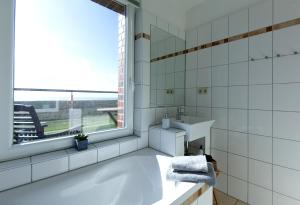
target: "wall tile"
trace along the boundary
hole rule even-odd
[[[228,137],[229,135],[228,151],[231,153],[243,156],[248,156],[247,149],[248,151],[248,135],[243,133],[237,132],[233,132],[229,131]]]
[[[298,8],[300,7],[300,2],[297,0],[287,0],[283,1],[279,0],[274,0],[274,23],[280,23],[289,20],[299,17],[299,12]]]
[[[248,107],[248,86],[231,86],[233,87],[229,87],[229,108],[234,108],[247,109]]]
[[[97,163],[98,160],[97,159],[98,155],[97,150],[95,147],[89,146],[89,150],[79,152],[73,148],[68,150],[69,156],[69,169],[72,170],[89,165],[96,163]]]
[[[134,99],[135,104],[135,108],[148,108],[150,105],[150,86],[146,85],[136,85],[135,88],[135,101]]]
[[[186,106],[194,106],[194,107],[196,106],[197,96],[197,89],[195,88],[189,88],[191,89],[186,89],[185,92],[186,97],[185,98]]]
[[[218,169],[219,169],[223,172],[227,173],[227,152],[219,151],[220,150],[211,149],[211,154],[213,157],[218,163]]]
[[[198,51],[198,68],[202,68],[209,67],[211,66],[212,54],[212,48],[205,48],[207,49],[202,49]]]
[[[221,45],[220,45],[212,47],[212,66],[215,66],[228,64],[228,44],[223,44]]]
[[[177,88],[183,89],[184,87],[185,77],[185,73],[183,72],[175,72],[175,77],[174,82],[175,80],[174,87]]]
[[[300,87],[300,83],[298,84],[274,84],[273,88],[274,90],[273,101],[274,99],[274,110],[287,111],[300,111],[300,92],[299,94]]]
[[[229,63],[234,63],[248,61],[248,39],[246,39],[248,38],[236,41],[234,41],[229,43]]]
[[[231,36],[239,34],[248,32],[248,9],[244,9],[242,10],[237,12],[229,16],[229,36]]]
[[[300,201],[298,200],[293,199],[283,195],[273,192],[273,205],[280,205],[284,204],[293,205],[300,205]]]
[[[207,120],[211,120],[211,108],[203,107],[197,107],[197,116],[201,117],[202,118]]]
[[[297,163],[298,160],[299,162],[300,150],[300,142],[297,142],[288,140],[276,139],[274,137],[273,142],[273,162],[274,164],[290,168],[299,170],[300,172],[300,163]]]
[[[197,85],[197,72],[198,70],[196,69],[192,69],[194,70],[187,70],[186,73],[186,88],[195,88]]]
[[[291,56],[287,56],[278,58],[274,58],[273,67],[274,73],[273,77],[274,79],[274,83],[285,83],[300,82],[300,70],[297,65],[299,65],[300,63],[300,59],[298,55],[289,55]]]
[[[246,133],[248,131],[247,122],[248,121],[247,116],[247,110],[233,109],[229,109],[229,130],[233,131],[237,131]]]
[[[227,37],[228,35],[228,17],[225,17],[218,19],[212,22],[212,41],[223,39]]]
[[[227,108],[228,104],[227,100],[228,94],[228,88],[226,87],[213,87],[212,90],[212,107],[216,107]]]
[[[115,142],[110,143],[106,142],[107,143],[99,144],[98,151],[98,162],[106,160],[119,156],[120,153],[119,148],[119,143],[115,143]]]
[[[217,185],[214,187],[224,193],[227,193],[227,186],[228,176],[225,174],[224,173],[220,173],[220,174],[217,179]]]
[[[150,41],[146,39],[142,38],[141,38],[135,41],[135,62],[141,61],[150,62]]]
[[[160,134],[161,130],[159,126],[154,126],[149,129],[149,147],[153,148],[157,150],[160,150],[161,148],[161,139]]]
[[[63,173],[68,171],[68,156],[65,156],[65,157],[54,159],[51,160],[38,163],[32,165],[32,181],[35,181],[49,177]]]
[[[215,122],[212,126],[213,128],[226,129],[227,129],[227,121],[228,111],[227,109],[219,108],[212,108],[212,119],[216,121]]]
[[[29,165],[25,165],[27,166],[18,167],[3,171],[3,169],[0,173],[0,179],[1,183],[0,184],[0,191],[1,191],[25,184],[30,183],[31,181],[31,166]]]
[[[300,200],[299,184],[300,178],[300,172],[286,168],[281,167],[273,165],[273,190],[284,195],[289,196],[298,200]]]
[[[249,113],[249,133],[254,134],[268,136],[272,136],[272,111],[266,111],[254,110],[250,110]]]
[[[246,202],[247,200],[247,193],[248,187],[247,189],[247,184],[246,182],[233,177],[228,176],[228,194],[242,201]]]
[[[246,157],[242,157],[237,155],[231,154],[229,152],[228,157],[228,174],[237,178],[242,179],[246,181],[247,181],[248,169],[248,161]]]
[[[207,88],[207,94],[199,94],[197,91],[197,106],[207,107],[211,107],[211,88]]]
[[[272,164],[270,164],[254,160],[250,159],[249,160],[249,182],[266,188],[270,190],[272,190]]]
[[[186,54],[186,70],[195,69],[198,67],[197,64],[197,52],[194,52]]]
[[[273,55],[276,56],[277,54],[284,55],[293,54],[294,51],[300,51],[300,43],[298,40],[298,38],[300,34],[300,25],[296,25],[290,27],[274,31],[273,34]]]
[[[266,189],[250,184],[249,185],[249,193],[248,202],[249,204],[260,205],[258,204],[265,205],[272,205],[272,191]]]
[[[249,38],[249,59],[251,60],[265,59],[266,57],[271,58],[272,58],[272,32],[267,32],[269,33],[266,33],[254,36]]]
[[[222,151],[227,151],[228,135],[228,134],[227,130],[215,129],[211,129],[211,147]]]
[[[210,87],[211,85],[211,68],[209,67],[210,68],[198,69],[198,74],[197,83],[198,87]]]
[[[273,19],[273,14],[272,0],[267,0],[269,1],[264,1],[249,8],[249,29],[250,31],[262,28],[268,26],[272,25]]]
[[[266,162],[272,163],[272,137],[268,137],[256,135],[249,135],[249,157]]]
[[[228,86],[228,65],[222,65],[224,66],[220,66],[212,67],[212,86]]]
[[[249,87],[249,108],[252,109],[268,110],[272,110],[272,85],[253,85]]]
[[[300,135],[298,134],[300,131],[299,125],[300,119],[300,113],[292,112],[275,112],[277,111],[273,112],[273,136],[278,138],[289,139],[293,140],[300,141]]]
[[[248,62],[241,62],[243,63],[239,63],[231,64],[229,66],[229,84],[230,86],[237,85],[248,85]]]
[[[144,62],[139,62],[135,64],[135,83],[138,84],[150,85],[150,63]]]
[[[266,60],[250,61],[249,66],[249,84],[272,84],[272,59],[268,59]]]
[[[138,149],[137,138],[135,137],[127,137],[129,138],[124,138],[120,139],[120,155],[126,154],[137,150]]]

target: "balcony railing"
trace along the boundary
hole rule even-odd
[[[90,133],[106,130],[118,128],[117,120],[117,116],[124,113],[123,108],[118,108],[118,91],[103,91],[81,90],[44,89],[28,88],[14,88],[14,142],[15,144],[55,137],[63,137],[81,132]]]

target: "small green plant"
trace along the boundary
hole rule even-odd
[[[74,138],[79,141],[83,141],[87,139],[88,137],[89,136],[82,133],[78,134],[74,137]]]

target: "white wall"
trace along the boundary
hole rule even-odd
[[[300,51],[300,25],[291,27],[263,34],[187,54],[186,63],[187,74],[186,103],[188,114],[203,116],[216,120],[212,130],[211,148],[213,156],[217,161],[222,173],[218,180],[217,188],[224,192],[250,204],[257,205],[280,205],[284,204],[295,205],[300,205],[300,193],[299,189],[300,175],[299,157],[300,153],[300,130],[299,126],[300,118],[300,83],[299,54],[294,56],[293,51]],[[191,47],[231,36],[300,17],[300,0],[269,0],[220,18],[203,25],[193,25],[194,29],[190,29],[186,34],[187,47]],[[198,87],[208,87],[208,95],[198,95]],[[201,22],[197,14],[191,14],[189,18],[194,17],[193,22]],[[278,53],[282,57],[276,57]],[[252,57],[255,61],[249,61]]]

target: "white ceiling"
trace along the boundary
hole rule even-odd
[[[250,5],[265,0],[141,0],[142,7],[156,15],[179,27],[179,28],[184,29],[193,27],[194,23],[192,20],[196,18],[200,25],[200,23],[206,22],[216,18],[222,16]]]

